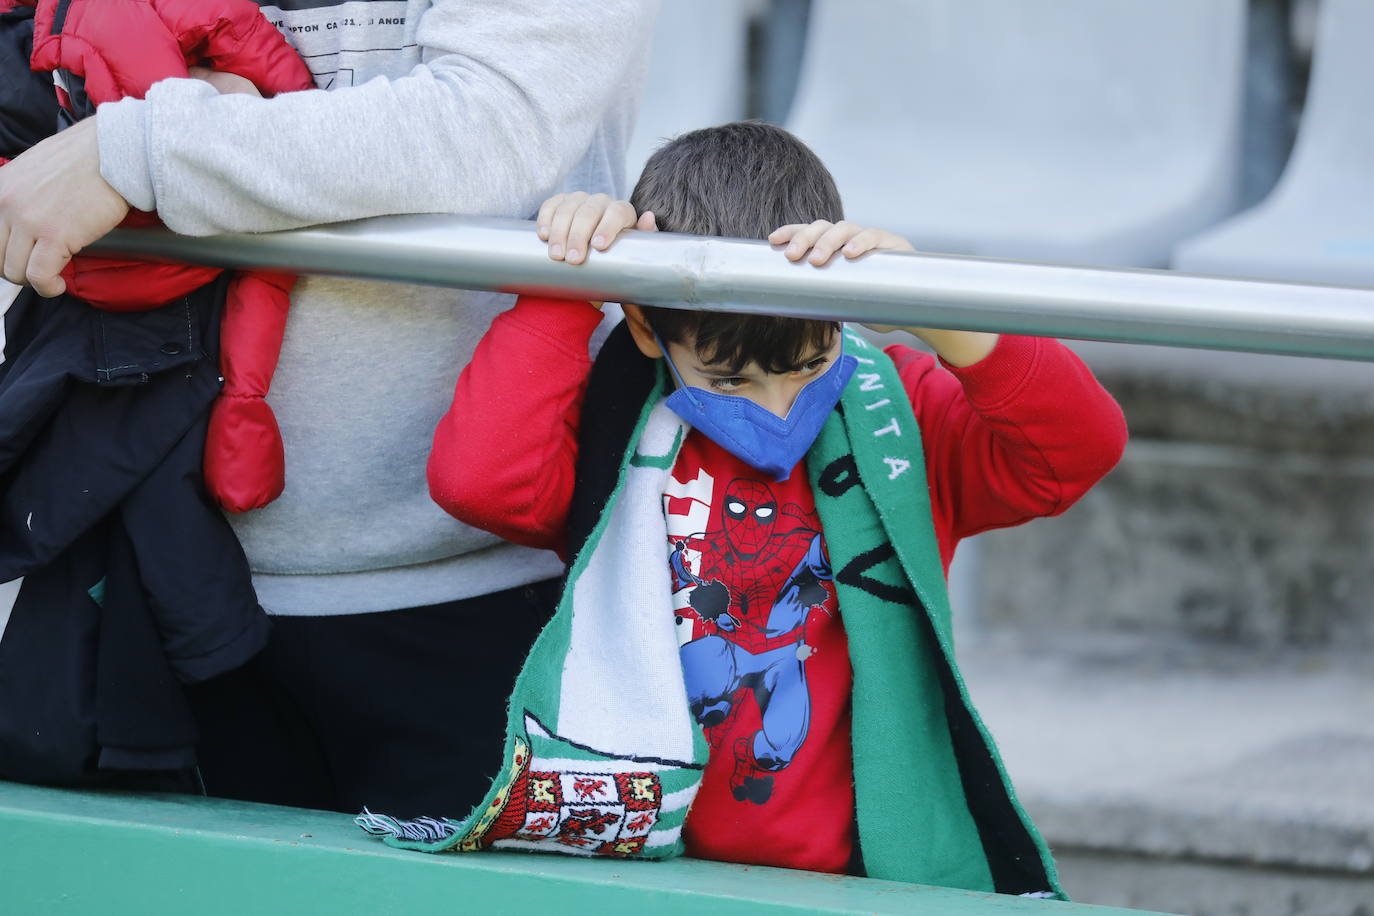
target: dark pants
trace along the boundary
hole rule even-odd
[[[552,580],[497,593],[429,607],[357,615],[275,617],[272,637],[263,653],[240,670],[189,689],[200,732],[200,770],[207,792],[214,796],[355,813],[363,808],[403,818],[425,815],[462,818],[479,802],[500,768],[508,696],[531,644],[555,607],[560,582]]]

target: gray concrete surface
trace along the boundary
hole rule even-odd
[[[982,537],[977,615],[983,629],[1012,629],[1028,644],[1050,647],[1067,632],[1094,635],[1131,634],[1261,648],[1346,646],[1374,649],[1374,620],[1368,595],[1374,594],[1374,565],[1368,562],[1368,545],[1374,542],[1374,364],[1154,348],[1075,344],[1125,409],[1132,438],[1120,467],[1065,516]]]
[[[1140,909],[1158,909],[1166,899],[1172,912],[1204,916],[1371,916],[1374,912],[1374,882],[1340,875],[1295,873],[1214,863],[1202,864],[1172,860],[1149,860],[1073,850],[1059,855],[1060,869],[1077,899]]]
[[[1022,799],[1062,859],[1065,884],[1076,900],[1194,914],[1329,914],[1341,916],[1374,914],[1374,672],[1358,658],[1336,653],[1267,653],[1179,646],[1131,637],[1065,641],[1054,654],[1029,654],[1021,643],[1002,634],[972,641],[960,650],[969,686],[1000,746]]]
[[[1057,851],[1066,886],[1077,900],[1206,916],[1374,916],[1374,668],[1367,659],[1374,646],[1374,563],[1374,365],[1214,352],[1074,343],[1124,407],[1133,436],[1119,468],[1065,516],[979,537],[971,625],[960,630],[971,687],[1001,743],[1024,800]]]
[[[1367,561],[1374,538],[1374,461],[1357,455],[1331,456],[1250,447],[1134,438],[1118,470],[1064,516],[980,537],[983,554],[979,616],[985,627],[1015,629],[1027,644],[1051,648],[1068,632],[1107,635],[1124,633],[1261,647],[1356,645],[1374,649],[1374,620],[1368,597],[1374,593],[1374,566]]]

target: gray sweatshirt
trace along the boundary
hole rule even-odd
[[[197,80],[166,80],[152,87],[145,100],[124,100],[98,109],[102,175],[136,208],[158,212],[170,229],[187,234],[274,230],[384,214],[434,212],[531,217],[542,199],[563,188],[624,194],[624,153],[640,91],[656,2],[626,0],[550,3],[540,0],[280,0],[261,9],[302,54],[321,89],[265,99],[221,95]],[[288,478],[284,494],[267,508],[231,518],[249,557],[262,604],[275,614],[331,614],[381,611],[443,602],[537,581],[561,571],[554,555],[508,544],[446,516],[428,497],[424,470],[434,426],[449,404],[455,380],[493,316],[511,305],[509,296],[304,276],[294,291],[282,354],[269,399],[281,424]]]

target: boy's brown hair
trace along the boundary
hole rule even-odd
[[[763,239],[780,226],[823,219],[838,223],[843,217],[841,199],[832,177],[818,157],[797,138],[778,126],[748,120],[692,131],[670,140],[651,155],[629,199],[637,214],[652,210],[660,230],[700,235]],[[691,340],[700,359],[738,371],[752,361],[772,374],[792,371],[833,343],[838,323],[818,320],[650,307],[642,308],[647,319],[662,341],[682,344]]]

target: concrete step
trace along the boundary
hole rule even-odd
[[[960,652],[971,692],[997,738],[1023,801],[1057,852],[1067,890],[1079,901],[1208,916],[1372,916],[1374,910],[1374,672],[1361,657],[1331,653],[1264,653],[1125,637],[1085,640],[1032,654],[1008,634],[974,638]]]

